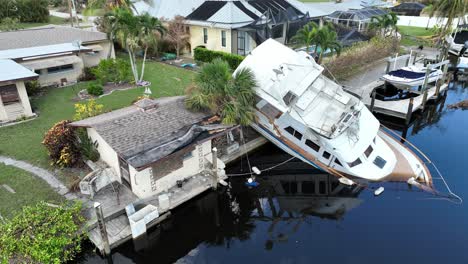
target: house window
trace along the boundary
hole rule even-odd
[[[238,54],[241,55],[245,55],[245,32],[241,31],[239,31],[238,34],[237,43],[238,41]]]
[[[327,192],[327,188],[326,188],[327,186],[325,181],[320,181],[319,184],[319,194],[326,194]]]
[[[302,193],[305,194],[315,194],[315,182],[313,181],[305,181],[303,182],[302,183]]]
[[[15,84],[11,84],[13,85],[0,86],[0,96],[2,100],[3,104],[5,104],[5,105],[19,102],[20,100],[17,88]]]
[[[324,151],[322,156],[324,157],[322,158],[329,159],[330,158],[331,154],[326,151]]]
[[[299,140],[301,140],[303,135],[299,132],[294,129],[290,126],[289,126],[285,128],[285,132],[286,131],[290,134],[292,135]]]
[[[127,161],[120,157],[117,159],[119,160],[119,164],[122,181],[123,184],[131,188],[130,171]]]
[[[221,41],[222,47],[226,47],[226,31],[221,31]]]
[[[34,70],[35,73],[39,75],[41,74],[41,69],[38,69]]]
[[[208,38],[208,32],[207,28],[203,28],[203,38],[204,44],[207,44]]]
[[[297,182],[284,181],[280,181],[281,184],[285,193],[288,194],[296,194],[298,189],[297,184]]]
[[[317,152],[319,151],[320,147],[320,146],[316,144],[312,141],[307,139],[305,142],[306,145],[310,148]]]
[[[284,25],[282,24],[277,26],[276,26],[272,28],[272,38],[276,39],[277,38],[281,38],[283,37],[283,33]]]
[[[49,74],[56,73],[60,72],[73,70],[73,64],[66,64],[68,65],[63,65],[55,67],[47,68],[48,75]]]

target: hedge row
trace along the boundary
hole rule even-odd
[[[26,22],[45,23],[49,22],[49,15],[48,4],[49,4],[48,0],[0,0],[0,20],[1,20],[7,17],[16,18],[22,22]]]
[[[243,60],[245,58],[242,56],[228,53],[224,52],[208,50],[208,49],[202,47],[198,47],[194,49],[194,59],[197,61],[206,62],[208,63],[217,58],[220,58],[226,61],[230,66],[233,70],[235,70]]]

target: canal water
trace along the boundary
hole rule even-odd
[[[461,205],[434,197],[402,183],[373,184],[366,188],[341,185],[334,177],[318,172],[295,160],[264,174],[257,180],[261,183],[256,189],[245,186],[245,178],[238,177],[231,179],[231,187],[207,193],[175,210],[173,217],[159,228],[152,230],[145,239],[128,243],[115,250],[112,256],[113,263],[321,263],[438,263],[468,263],[468,111],[446,109],[445,106],[468,98],[468,89],[459,83],[452,83],[444,105],[433,105],[405,131],[400,128],[397,132],[405,135],[437,164],[453,191],[467,201]],[[284,153],[270,144],[249,156],[250,165],[265,168],[290,158]],[[244,159],[228,168],[228,173],[248,172],[248,160]],[[103,263],[107,261],[90,251],[81,258],[80,263]],[[383,185],[386,190],[379,196],[374,196],[373,191]],[[447,192],[437,179],[436,184],[442,192]]]

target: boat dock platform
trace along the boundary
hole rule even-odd
[[[431,64],[432,60],[427,60],[425,56],[421,57],[417,60],[419,54],[413,53],[414,55],[409,54],[393,58],[388,58],[378,62],[366,71],[344,82],[344,89],[351,93],[360,97],[364,104],[368,107],[371,112],[386,116],[395,117],[404,120],[408,125],[413,114],[418,111],[424,111],[427,102],[431,100],[437,100],[442,97],[447,92],[450,79],[447,72],[449,64],[448,60],[435,64]],[[379,95],[378,90],[380,89],[385,90],[387,83],[379,78],[389,72],[415,63],[424,64],[431,69],[439,67],[443,69],[443,76],[436,83],[428,84],[426,80],[422,86],[418,87],[420,89],[405,89],[394,87],[403,91],[409,91],[414,95],[406,99],[384,100],[380,100],[377,95]]]
[[[185,180],[181,186],[174,186],[158,195],[143,199],[139,199],[129,188],[124,185],[115,183],[106,187],[94,196],[92,201],[99,204],[98,208],[88,208],[84,214],[89,220],[87,224],[88,236],[90,240],[103,255],[109,255],[111,250],[125,243],[133,238],[131,225],[126,210],[126,206],[130,204],[139,209],[148,205],[156,207],[158,216],[150,221],[146,223],[146,230],[156,226],[171,216],[171,211],[182,204],[211,189],[216,189],[219,182],[223,182],[227,177],[226,175],[216,175],[208,170],[201,173],[190,177]],[[267,143],[266,139],[255,134],[246,142],[228,153],[225,150],[220,152],[219,158],[227,165],[231,162]],[[161,195],[168,198],[163,204],[159,204]]]

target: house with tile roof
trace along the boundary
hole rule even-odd
[[[65,26],[50,25],[46,26],[22,30],[4,32],[0,32],[0,59],[10,59],[37,74],[39,83],[44,86],[57,85],[59,86],[76,82],[82,74],[85,67],[92,67],[98,65],[101,60],[110,57],[115,57],[113,45],[108,39],[105,33],[89,31]]]
[[[309,16],[303,12],[303,4],[296,0],[222,0],[218,1],[205,1],[197,8],[185,17],[190,31],[190,45],[193,55],[193,50],[197,47],[202,46],[208,49],[242,55],[246,55],[258,45],[267,39],[272,38],[282,43],[287,43],[300,27],[309,21]]]
[[[70,126],[85,128],[92,141],[98,143],[97,149],[100,154],[100,158],[113,172],[113,180],[125,185],[131,189],[134,194],[141,198],[151,197],[171,188],[179,182],[183,182],[193,176],[213,169],[212,140],[226,134],[232,127],[216,123],[212,114],[205,112],[194,112],[186,108],[184,96],[177,97],[165,97],[154,100],[145,98],[128,107],[71,123]],[[217,158],[217,174],[224,177],[224,163]]]

